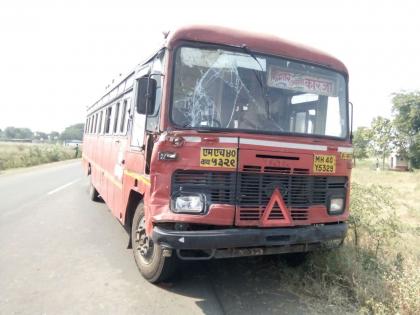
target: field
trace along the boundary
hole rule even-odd
[[[75,152],[74,148],[53,144],[12,143],[4,142],[0,142],[0,171],[5,169],[25,167],[75,158]]]
[[[361,184],[380,185],[390,188],[390,197],[395,207],[398,218],[401,220],[403,228],[401,232],[402,242],[414,255],[418,262],[420,259],[420,248],[419,244],[420,228],[420,169],[413,172],[379,171],[375,170],[374,160],[365,160],[358,163],[358,167],[353,169],[353,181]]]
[[[352,174],[352,189],[350,229],[346,240],[340,248],[312,254],[306,262],[293,271],[288,268],[282,271],[282,277],[289,288],[317,313],[405,314],[420,314],[420,174],[419,170],[412,172],[376,171],[374,160],[365,160],[358,163]]]

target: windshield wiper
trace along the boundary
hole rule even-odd
[[[211,132],[215,132],[215,130],[214,129],[198,127],[194,127],[189,123],[182,125],[182,128],[186,128],[190,129],[191,128],[196,131],[199,132],[204,132],[202,133]]]
[[[262,78],[262,74],[264,70],[260,62],[256,56],[246,45],[247,44],[244,44],[239,47],[242,49],[257,62],[261,70],[261,75],[254,69],[252,69],[253,73],[254,73],[262,91],[264,101],[266,106],[267,118],[270,118],[270,109],[269,111],[270,106],[266,88],[266,86],[263,82]]]

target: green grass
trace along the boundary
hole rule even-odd
[[[26,167],[31,166],[75,158],[75,149],[68,147],[64,147],[60,145],[50,144],[33,144],[29,143],[21,144],[2,142],[0,142],[0,171],[6,169]]]

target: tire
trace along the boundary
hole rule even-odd
[[[90,200],[94,201],[98,201],[100,200],[98,191],[97,191],[92,182],[92,179],[90,175],[89,195]]]
[[[175,270],[177,263],[177,259],[173,252],[170,258],[163,255],[163,250],[161,246],[153,243],[153,241],[147,237],[145,230],[145,219],[143,202],[140,202],[135,212],[132,224],[131,233],[131,237],[133,253],[136,264],[140,272],[145,279],[152,283],[156,283],[168,280]]]

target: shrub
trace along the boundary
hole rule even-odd
[[[351,312],[357,311],[362,314],[418,314],[420,309],[420,275],[418,271],[418,261],[413,260],[404,250],[400,242],[400,233],[403,225],[396,215],[390,189],[376,185],[364,185],[353,183],[351,190],[351,216],[349,220],[349,231],[347,239],[340,248],[333,250],[325,250],[313,253],[304,265],[300,266],[296,271],[287,275],[290,283],[297,283],[296,291],[301,291],[303,283],[305,293],[313,299],[313,303],[317,304],[320,298],[323,303],[322,307],[334,305]]]
[[[18,144],[0,143],[0,170],[22,167],[32,166],[40,164],[59,161],[74,158],[75,152],[72,148],[64,147],[60,145],[40,144]]]

